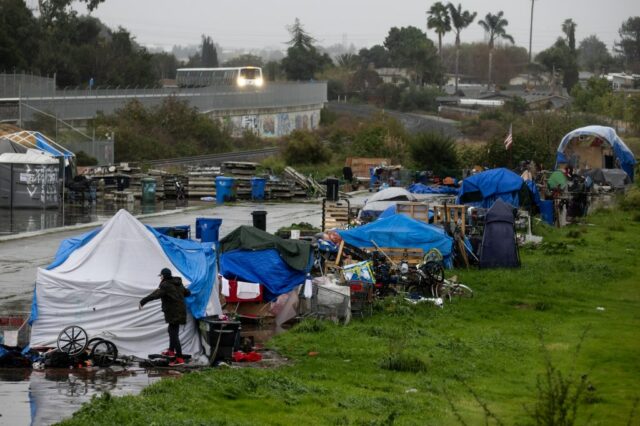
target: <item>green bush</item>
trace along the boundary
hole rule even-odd
[[[436,133],[422,133],[415,136],[412,140],[409,146],[409,150],[414,163],[420,170],[430,170],[439,175],[446,175],[456,173],[459,166],[458,154],[455,147],[454,140],[447,136]]]
[[[629,211],[640,211],[640,188],[637,186],[633,186],[625,195],[621,202],[622,209]]]
[[[302,130],[294,130],[286,139],[283,155],[285,162],[290,165],[320,164],[329,161],[331,157],[331,153],[327,147],[321,142],[317,134]]]
[[[98,164],[98,163],[97,159],[87,154],[83,151],[78,151],[80,152],[76,152],[76,157],[77,165],[80,166],[93,166]]]

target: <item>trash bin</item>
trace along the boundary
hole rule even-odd
[[[266,232],[266,219],[267,211],[254,211],[250,214],[252,214],[253,220],[253,226]]]
[[[554,200],[541,200],[539,206],[542,219],[548,224],[553,226],[555,224],[554,209]]]
[[[251,180],[251,187],[252,189],[251,196],[253,200],[264,200],[265,194],[266,178],[254,177]]]
[[[338,201],[339,197],[339,180],[334,178],[327,178],[326,181],[327,191],[326,195],[326,199],[329,201]]]
[[[155,203],[156,197],[156,180],[153,178],[141,178],[142,192],[142,203],[147,204]]]
[[[199,325],[201,335],[209,348],[205,352],[211,363],[218,361],[232,361],[232,356],[234,351],[239,349],[240,343],[241,322],[237,321],[229,321],[221,320],[216,316],[201,318]]]
[[[222,223],[222,219],[214,218],[207,218],[201,217],[196,219],[196,238],[201,239],[201,242],[210,242],[217,243],[219,240],[219,229]]]
[[[230,177],[220,176],[216,176],[216,204],[222,204],[226,201],[232,201],[235,199],[234,192],[234,179]]]

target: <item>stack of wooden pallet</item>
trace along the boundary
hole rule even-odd
[[[187,181],[188,186],[187,189],[188,198],[196,198],[198,199],[202,197],[209,196],[215,197],[216,193],[216,185],[215,181],[216,177],[220,175],[221,171],[219,167],[201,167],[192,169],[188,172]]]
[[[326,194],[326,188],[321,185],[311,177],[304,176],[291,167],[286,167],[284,171],[284,177],[288,180],[292,180],[299,189],[296,195],[303,196],[302,191],[304,191],[304,196],[310,195],[314,194],[319,197],[324,197]]]
[[[257,169],[258,163],[248,162],[237,162],[229,161],[222,163],[222,169],[226,175],[245,176],[254,176]]]
[[[166,199],[176,200],[176,180],[180,183],[184,189],[186,198],[189,196],[188,190],[189,186],[189,177],[182,175],[169,175],[163,178],[164,184],[164,194]]]

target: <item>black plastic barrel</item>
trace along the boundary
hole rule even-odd
[[[211,363],[218,361],[231,361],[233,352],[239,348],[240,340],[241,323],[238,321],[229,321],[221,320],[215,317],[205,317],[200,320],[200,331],[209,347],[209,353],[207,354]]]
[[[329,201],[338,201],[339,197],[339,180],[334,178],[327,178],[326,181],[327,190],[326,199]]]
[[[267,226],[266,219],[267,211],[263,211],[262,210],[258,211],[254,211],[251,213],[253,218],[253,225],[254,227],[266,232],[266,224]]]

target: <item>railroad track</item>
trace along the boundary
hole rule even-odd
[[[228,161],[252,161],[259,160],[278,153],[279,149],[278,147],[270,147],[270,148],[213,154],[187,157],[172,158],[168,159],[153,160],[146,162],[150,165],[155,166],[188,165],[219,165],[223,162]]]

